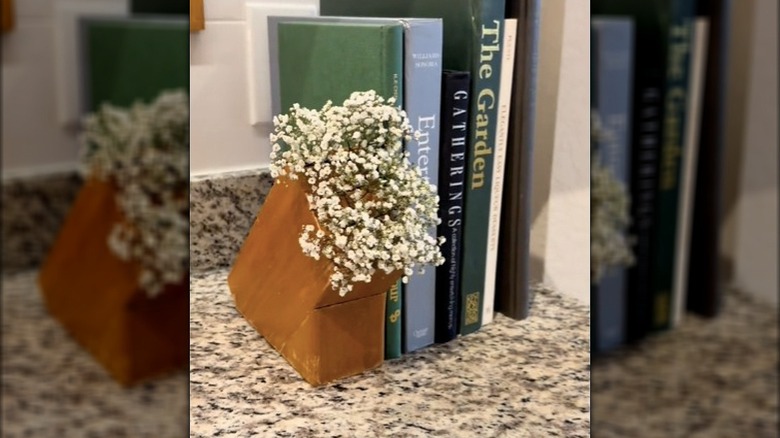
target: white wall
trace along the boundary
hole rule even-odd
[[[534,219],[531,230],[531,256],[541,261],[536,269],[531,271],[532,280],[539,281],[586,304],[590,304],[590,189],[590,11],[590,5],[588,1],[544,0],[542,4],[542,20],[538,86],[537,142],[535,146],[533,212]]]
[[[262,5],[267,9],[284,10],[290,7],[290,3],[318,8],[319,0],[205,0],[204,9],[206,24],[205,30],[191,35],[191,148],[190,167],[192,176],[255,168],[268,166],[270,151],[270,124],[254,125],[250,123],[249,51],[250,47],[247,23],[247,5]]]
[[[738,287],[776,305],[778,301],[778,90],[778,4],[776,0],[752,0],[752,43],[749,49],[750,65],[744,85],[745,113],[740,120],[744,125],[740,132],[740,141],[737,145],[741,155],[741,170],[738,176],[737,198],[733,212],[735,224],[733,263],[734,284]]]
[[[78,57],[73,53],[66,53],[62,59],[73,64],[64,65],[56,62],[55,39],[71,38],[75,41],[75,33],[64,35],[57,33],[61,27],[57,24],[56,3],[61,9],[66,2],[71,10],[95,11],[103,14],[107,9],[126,11],[127,0],[22,0],[14,1],[16,12],[16,26],[12,31],[2,35],[2,166],[4,180],[40,174],[74,170],[78,162],[78,141],[72,124],[64,123],[58,112],[57,79],[66,76],[71,80],[60,81],[62,87],[70,87],[69,92],[78,86],[75,75],[64,75],[66,70],[75,66]],[[75,45],[59,46],[74,49]]]
[[[17,174],[38,173],[61,168],[74,168],[77,157],[77,137],[59,125],[57,120],[55,96],[53,14],[53,0],[22,0],[15,2],[16,12],[16,28],[2,36],[2,166],[4,180]]]

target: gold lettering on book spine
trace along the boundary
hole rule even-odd
[[[465,325],[477,324],[479,322],[479,318],[481,310],[481,306],[479,304],[479,292],[474,292],[467,295],[466,298],[465,321]]]
[[[493,109],[495,104],[495,92],[489,88],[482,88],[478,94],[477,103],[476,126],[474,130],[474,145],[472,167],[471,190],[484,188],[486,161],[484,157],[492,154],[492,139],[489,138],[488,129],[490,122],[487,111]],[[500,32],[501,21],[493,20],[495,27],[491,28],[482,25],[479,78],[488,79],[492,77],[493,69],[491,64],[494,60],[494,54],[500,51],[499,41],[501,37]]]

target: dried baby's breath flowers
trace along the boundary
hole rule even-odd
[[[635,261],[631,250],[632,240],[627,231],[631,223],[630,214],[630,197],[624,184],[617,180],[611,170],[605,166],[597,159],[596,154],[592,154],[591,169],[591,283],[596,284],[610,266],[630,266]],[[592,120],[592,133],[594,140],[605,141],[611,141],[612,133],[604,128],[595,115],[594,110]]]
[[[167,284],[175,284],[183,280],[188,268],[189,260],[188,182],[189,110],[187,93],[183,91],[162,92],[150,105],[138,102],[127,109],[106,104],[85,118],[82,151],[87,175],[113,182],[117,188],[117,203],[125,220],[114,225],[108,238],[108,244],[113,253],[123,260],[134,260],[140,264],[139,284],[151,298],[161,293]]]
[[[402,146],[411,138],[411,129],[405,112],[394,106],[394,98],[386,101],[373,90],[353,93],[340,107],[328,102],[319,110],[307,109],[295,104],[288,114],[275,116],[272,136],[271,171],[273,177],[287,176],[291,179],[303,178],[310,188],[306,198],[319,223],[303,226],[299,241],[303,253],[315,259],[324,257],[334,262],[331,285],[342,296],[351,291],[355,282],[370,282],[377,269],[387,273],[402,270],[406,282],[416,266],[439,265],[444,262],[439,247],[445,240],[429,235],[428,230],[439,223],[437,188],[424,180],[419,170],[410,163]]]

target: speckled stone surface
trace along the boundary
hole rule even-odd
[[[35,282],[37,271],[3,275],[2,287],[2,400],[1,430],[4,438],[27,437],[45,438],[120,437],[178,438],[186,436],[188,424],[188,379],[186,370],[124,390],[84,351],[46,311]]]
[[[220,270],[191,276],[190,432],[193,437],[231,436],[237,437],[256,436],[299,437],[326,436],[361,437],[385,436],[404,437],[544,437],[589,437],[589,310],[579,303],[544,289],[536,290],[530,317],[523,321],[514,321],[499,315],[494,322],[477,332],[446,344],[433,346],[385,363],[380,368],[315,389],[300,378],[286,362],[236,311],[226,282],[227,270]]]
[[[82,178],[74,172],[11,180],[2,182],[2,264],[3,272],[17,272],[33,268],[39,265],[47,253],[57,235],[63,220],[70,208],[82,184]]]
[[[765,304],[750,294],[728,291],[721,315],[711,320],[688,314],[678,328],[648,338],[636,345],[607,356],[594,358],[592,377],[593,437],[650,437],[677,438],[778,437],[778,319],[777,308]]]
[[[201,271],[231,266],[264,200],[273,184],[273,180],[267,170],[259,169],[255,171],[234,172],[222,174],[216,177],[208,177],[192,178],[190,186],[190,264],[192,272]]]

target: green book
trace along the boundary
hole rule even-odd
[[[387,294],[386,305],[385,340],[385,359],[392,359],[401,357],[402,351],[402,317],[401,319],[403,303],[401,291],[402,283],[400,280],[391,287]]]
[[[443,20],[444,45],[443,50],[443,68],[470,71],[474,79],[471,85],[472,103],[469,124],[469,140],[464,213],[460,333],[467,334],[478,330],[481,326],[482,303],[484,295],[488,230],[497,112],[497,99],[500,80],[501,50],[505,12],[505,0],[320,0],[320,13],[325,16],[362,16],[439,18]]]
[[[85,111],[95,111],[104,101],[119,106],[128,106],[138,100],[151,101],[164,89],[189,89],[189,26],[187,18],[88,18],[81,21],[81,42],[84,46],[85,78]]]
[[[329,100],[338,106],[354,92],[373,90],[386,99],[394,96],[398,105],[402,105],[403,41],[403,27],[399,24],[338,23],[330,21],[315,22],[309,21],[297,21],[293,18],[278,21],[276,35],[269,28],[269,42],[271,51],[272,107],[274,114],[286,113],[295,103],[317,110]]]
[[[683,154],[684,136],[686,123],[690,48],[692,43],[693,21],[696,6],[694,0],[669,0],[669,19],[667,39],[667,55],[666,88],[664,110],[664,133],[660,151],[658,192],[656,213],[657,229],[655,256],[655,266],[652,329],[661,330],[669,328],[671,324],[675,259],[678,255],[675,247],[679,225],[678,218],[681,158]]]
[[[319,108],[328,100],[340,105],[352,92],[372,89],[385,98],[395,97],[398,106],[403,105],[403,26],[399,23],[339,23],[332,20],[315,21],[311,19],[296,21],[295,17],[269,17],[269,50],[271,69],[272,113],[277,114],[286,112],[295,103],[311,108]],[[400,280],[387,293],[386,309],[385,354],[387,358],[399,357],[401,353],[401,307]]]

